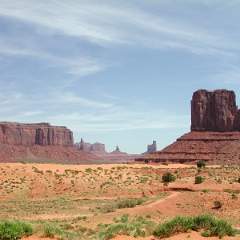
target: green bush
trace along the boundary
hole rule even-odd
[[[199,160],[197,163],[197,167],[200,168],[204,168],[206,166],[206,162],[203,160]]]
[[[59,234],[59,231],[55,226],[48,224],[44,224],[43,229],[43,237],[50,238],[54,238],[54,237],[58,232]]]
[[[202,216],[192,217],[177,217],[173,219],[158,226],[153,233],[156,236],[160,238],[164,238],[169,237],[174,234],[179,233],[186,232],[190,230],[198,231],[200,230],[204,230],[202,234],[202,235],[207,237],[216,236],[220,237],[220,238],[227,235],[228,236],[234,236],[236,232],[236,230],[234,230],[230,224],[223,220],[220,220],[216,218],[209,215],[200,215]]]
[[[117,206],[115,206],[119,209],[126,208],[132,208],[138,205],[140,205],[144,203],[144,199],[140,198],[138,199],[129,199],[119,200],[121,201],[117,202]]]
[[[152,233],[153,230],[155,226],[155,223],[146,219],[142,217],[136,217],[131,220],[130,220],[128,215],[123,215],[120,219],[116,219],[114,223],[112,224],[104,224],[99,226],[100,228],[98,232],[97,239],[102,240],[106,240],[111,239],[117,235],[127,235],[135,237],[144,237]]]
[[[91,229],[86,228],[79,225],[75,228],[72,224],[66,224],[68,223],[63,224],[55,222],[50,222],[42,225],[43,229],[43,233],[41,237],[58,239],[65,240],[87,239],[92,239],[93,235],[94,237],[96,233]]]
[[[200,176],[196,176],[195,179],[195,184],[199,184],[203,183],[205,179],[203,178],[205,177]]]
[[[19,239],[25,236],[29,236],[32,235],[33,231],[32,227],[30,224],[18,221],[0,221],[0,240],[14,240]]]
[[[172,173],[168,172],[166,173],[164,173],[162,177],[162,182],[166,183],[173,182],[176,180],[175,174],[174,176]]]

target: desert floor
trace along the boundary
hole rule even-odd
[[[236,182],[240,175],[240,168],[236,167],[210,166],[199,171],[196,166],[177,164],[164,165],[136,164],[79,165],[37,164],[27,164],[19,163],[13,164],[1,163],[0,168],[0,219],[15,219],[32,223],[35,227],[35,235],[25,239],[35,240],[44,235],[43,230],[44,226],[52,226],[57,229],[55,238],[72,239],[98,239],[97,234],[102,224],[111,224],[126,213],[131,218],[141,216],[156,223],[161,223],[176,216],[193,216],[203,214],[211,214],[217,217],[225,219],[235,227],[240,229],[240,183]],[[195,240],[206,239],[196,232],[180,234],[167,238],[171,240],[193,239]],[[119,201],[139,198],[141,203],[133,207],[125,208],[119,207]],[[162,183],[162,175],[167,172],[171,172],[177,177],[176,181],[167,185]],[[205,180],[202,184],[194,184],[196,175],[204,176]],[[131,240],[136,238],[125,236],[116,236],[113,240]],[[220,201],[222,205],[221,209],[214,209],[214,201]],[[240,239],[240,235],[233,237],[227,237],[222,239]],[[137,238],[149,240],[157,238],[150,236],[144,238]],[[214,240],[218,238],[206,238]]]

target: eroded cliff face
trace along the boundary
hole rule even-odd
[[[240,164],[240,111],[236,104],[235,95],[234,91],[222,90],[209,91],[205,90],[199,90],[195,92],[194,91],[191,103],[191,132],[185,134],[168,146],[160,151],[145,155],[137,160],[142,161],[164,162],[191,163],[201,160],[209,161],[212,164]]]
[[[236,131],[240,130],[240,116],[239,111],[236,104],[235,95],[234,91],[222,90],[217,90],[212,92],[205,90],[199,90],[194,92],[191,103],[191,131],[218,131],[222,132],[229,131]]]
[[[20,145],[27,146],[40,145],[45,146],[49,145],[58,146],[73,146],[73,134],[70,130],[65,127],[51,126],[50,124],[46,123],[26,124],[16,123],[4,122],[0,122],[0,144]]]

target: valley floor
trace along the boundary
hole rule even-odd
[[[226,220],[236,228],[240,228],[240,184],[238,180],[240,176],[240,167],[209,166],[200,170],[195,166],[176,164],[165,165],[131,164],[82,165],[38,164],[7,163],[0,165],[0,219],[13,219],[30,222],[34,227],[34,235],[25,240],[36,240],[40,237],[51,237],[67,239],[107,239],[97,233],[106,231],[106,224],[114,224],[123,216],[128,216],[129,221],[137,217],[141,217],[147,221],[158,224],[178,216],[194,216],[204,214],[210,214]],[[168,240],[192,239],[196,240],[205,239],[198,232],[191,232],[171,236]],[[168,184],[162,183],[162,174],[169,172],[176,176],[176,181]],[[155,239],[151,234],[151,229],[146,229],[147,238],[137,238],[146,240]],[[115,236],[114,240],[129,240],[135,239],[128,236]],[[200,184],[195,184],[195,176],[202,176],[205,180]],[[46,229],[54,233],[54,237],[46,234]],[[225,239],[240,239],[240,236],[222,238]],[[216,202],[222,205],[218,208],[214,207]]]

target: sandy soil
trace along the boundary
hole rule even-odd
[[[177,235],[167,238],[162,238],[162,240],[207,240],[205,239],[212,240],[219,240],[219,238],[215,237],[208,237],[210,238],[202,237],[199,233],[195,232],[191,232],[189,233],[177,234]],[[125,236],[118,236],[112,239],[115,240],[158,240],[158,239],[151,236],[152,237],[140,238],[136,238]],[[222,240],[236,240],[239,238],[233,237],[223,237]]]
[[[110,224],[115,219],[127,213],[130,217],[139,216],[150,216],[153,221],[159,223],[178,215],[189,216],[203,214],[211,214],[227,220],[236,227],[240,227],[240,209],[239,205],[240,193],[240,184],[236,181],[240,175],[240,168],[227,168],[219,166],[211,166],[199,172],[195,166],[178,164],[166,165],[125,164],[81,165],[39,164],[28,164],[15,163],[11,164],[0,164],[0,219],[12,218],[21,220],[42,221],[56,221],[63,224],[69,224],[74,228],[80,226],[95,230],[100,223]],[[128,199],[130,198],[146,198],[145,202],[137,207],[109,210],[120,199]],[[177,178],[176,182],[166,185],[162,183],[161,176],[167,172],[172,172]],[[188,234],[181,234],[168,239],[204,239],[196,232]],[[201,184],[194,184],[196,175],[202,175],[206,180]],[[214,201],[220,201],[222,205],[221,209],[214,209]],[[125,236],[118,236],[118,240],[132,239]],[[34,236],[26,240],[34,240],[38,238]]]

